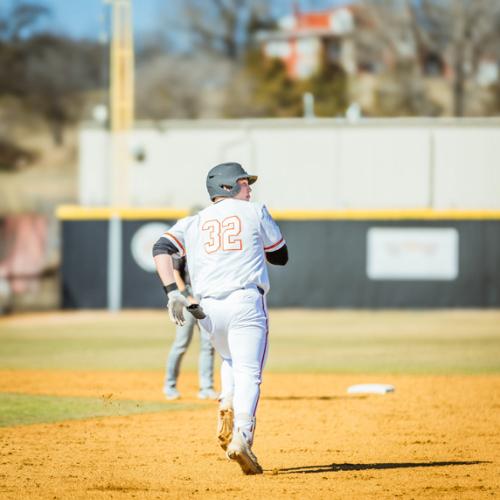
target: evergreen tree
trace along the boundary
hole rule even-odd
[[[338,65],[324,58],[321,68],[309,79],[305,83],[305,89],[313,95],[315,100],[315,114],[319,117],[332,117],[341,115],[343,116],[348,105],[348,81],[345,71]]]

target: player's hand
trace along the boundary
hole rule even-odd
[[[183,326],[185,322],[184,313],[184,307],[189,307],[189,301],[182,294],[178,289],[168,292],[168,311],[171,321],[175,323],[176,325]]]

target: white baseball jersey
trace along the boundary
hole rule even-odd
[[[236,290],[252,285],[259,286],[266,294],[269,289],[269,278],[264,252],[276,251],[286,244],[278,226],[269,213],[265,205],[232,198],[224,198],[201,211],[196,215],[180,219],[163,237],[167,238],[177,247],[179,256],[186,256],[194,293],[197,297],[206,297],[221,298]]]

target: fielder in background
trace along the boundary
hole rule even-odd
[[[266,262],[277,265],[285,265],[288,260],[287,246],[279,228],[263,204],[250,202],[252,184],[257,180],[257,176],[248,174],[239,163],[223,163],[209,170],[206,183],[212,204],[195,215],[179,220],[154,246],[153,253],[158,273],[168,297],[169,317],[177,324],[184,324],[186,308],[199,319],[201,325],[209,334],[212,342],[221,357],[221,393],[218,414],[217,437],[228,458],[237,462],[245,474],[260,474],[263,470],[252,450],[262,375],[268,347],[268,316],[265,297],[269,290],[269,280]],[[174,279],[172,255],[181,257],[186,256],[194,295],[200,298],[200,305],[191,305],[181,293]]]
[[[164,393],[167,399],[171,400],[180,399],[180,394],[177,388],[177,382],[183,357],[192,340],[194,330],[197,323],[196,318],[191,314],[184,314],[185,320],[185,325],[177,325],[176,330],[176,335],[167,359],[165,380],[164,387]],[[218,399],[218,393],[214,390],[213,377],[214,351],[210,341],[209,334],[198,325],[200,333],[199,376],[199,388],[198,399]],[[196,302],[193,296],[190,278],[186,263],[186,258],[173,258],[174,278],[179,290],[187,299],[191,304]]]

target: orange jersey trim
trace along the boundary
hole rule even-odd
[[[281,244],[284,240],[284,238],[281,238],[278,242],[268,247],[264,247],[265,252],[266,251],[269,251]]]
[[[167,232],[163,234],[167,235],[166,236],[174,240],[178,247],[179,247],[185,256],[186,253],[184,246],[181,243],[175,236],[168,232]]]

